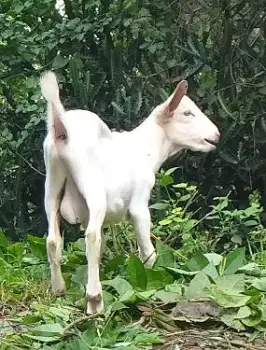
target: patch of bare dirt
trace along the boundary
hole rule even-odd
[[[160,345],[154,347],[154,350],[228,350],[266,350],[266,341],[263,336],[259,338],[252,341],[245,335],[241,335],[235,332],[222,328],[205,330],[207,329],[195,328],[191,327],[185,330],[177,331],[173,333],[169,333],[165,335],[165,340],[164,344]]]

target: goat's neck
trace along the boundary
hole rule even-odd
[[[138,146],[145,155],[152,168],[153,172],[156,173],[164,162],[171,156],[177,153],[183,148],[173,143],[168,139],[166,134],[163,128],[157,121],[155,115],[150,115],[146,120],[130,133],[134,134],[138,141]]]

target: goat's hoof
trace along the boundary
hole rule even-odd
[[[53,293],[57,295],[57,296],[64,295],[66,291],[66,287],[65,282],[63,278],[59,278],[57,279],[53,279],[52,282],[52,289]]]
[[[88,303],[87,304],[87,312],[85,312],[89,315],[92,315],[99,314],[103,313],[104,309],[104,302],[103,304],[102,288],[100,282],[99,284],[91,286],[88,283],[87,287],[87,291],[86,291]]]
[[[86,315],[91,315],[102,314],[104,310],[104,306],[102,294],[100,292],[99,294],[92,297],[93,296],[87,296],[88,300],[87,307]]]

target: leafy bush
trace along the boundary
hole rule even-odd
[[[203,212],[200,207],[193,211],[202,197],[196,186],[185,183],[173,184],[174,180],[173,176],[174,168],[164,172],[162,170],[158,176],[158,181],[165,190],[168,198],[150,205],[151,209],[163,212],[163,219],[159,221],[154,230],[158,237],[176,249],[181,259],[188,256],[192,256],[195,251],[199,250],[205,253],[211,251],[222,252],[231,251],[239,247],[246,247],[252,259],[262,264],[266,264],[265,255],[265,228],[261,222],[260,216],[263,211],[261,203],[261,197],[257,189],[249,197],[249,206],[244,209],[240,209],[234,208],[233,202],[230,198],[230,193],[224,197],[214,197],[208,211]]]

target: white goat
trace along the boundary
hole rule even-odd
[[[186,81],[181,81],[167,101],[157,106],[146,120],[131,132],[120,133],[111,131],[103,121],[94,113],[83,110],[72,110],[65,112],[60,100],[56,76],[51,72],[46,72],[41,79],[41,91],[48,103],[48,131],[44,144],[44,156],[46,169],[45,196],[45,207],[49,225],[47,241],[47,249],[51,272],[52,288],[54,292],[64,292],[65,285],[60,266],[62,245],[62,238],[60,234],[60,215],[71,224],[81,223],[85,228],[86,253],[88,264],[88,280],[86,291],[88,301],[87,314],[99,313],[103,311],[102,289],[99,277],[99,266],[102,248],[102,228],[112,222],[124,220],[129,216],[132,221],[138,244],[140,259],[149,266],[153,265],[156,259],[156,253],[150,238],[150,215],[148,205],[150,194],[155,182],[155,174],[165,160],[170,156],[184,149],[207,152],[215,149],[220,136],[218,129],[200,110],[190,98],[186,96],[188,85]]]

